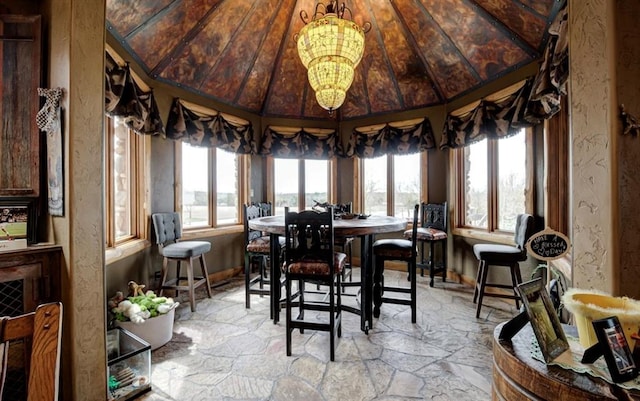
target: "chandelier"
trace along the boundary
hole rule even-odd
[[[308,73],[308,80],[316,95],[316,99],[320,106],[329,111],[329,115],[343,104],[347,92],[353,81],[355,68],[361,60],[364,50],[364,34],[370,30],[371,24],[367,22],[363,29],[352,20],[351,10],[342,3],[338,6],[337,1],[333,0],[325,6],[321,1],[317,3],[311,21],[304,9],[299,14],[305,25],[296,37],[299,56]],[[344,18],[347,10],[349,19]]]

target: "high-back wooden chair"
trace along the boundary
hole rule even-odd
[[[250,308],[250,294],[257,294],[261,296],[270,295],[270,288],[264,288],[269,286],[268,274],[269,266],[268,260],[271,250],[270,235],[264,235],[260,230],[254,230],[249,227],[249,221],[256,218],[263,217],[271,215],[271,203],[259,203],[257,204],[246,204],[243,208],[245,243],[245,304],[246,308]],[[252,268],[253,265],[257,265],[259,274],[251,278]],[[284,246],[284,238],[280,244]]]
[[[421,276],[424,276],[424,270],[428,268],[430,279],[430,287],[434,287],[434,279],[437,274],[442,275],[442,281],[445,282],[447,273],[446,259],[447,255],[447,228],[448,214],[447,203],[426,203],[422,202],[420,206],[421,214],[421,225],[417,230],[416,235],[420,246],[419,259],[416,263],[416,267],[421,270]],[[440,243],[441,257],[439,263],[435,259],[435,251],[434,246]],[[411,240],[412,230],[407,230],[404,234],[407,239]],[[425,252],[425,243],[429,244],[428,253],[428,258]]]
[[[305,210],[298,213],[285,210],[285,230],[286,246],[284,267],[286,279],[286,353],[290,357],[292,347],[291,340],[293,330],[299,329],[302,334],[305,329],[330,332],[330,360],[335,361],[335,337],[341,337],[341,294],[340,287],[342,271],[347,256],[343,253],[334,251],[333,209],[329,207],[327,212],[320,212],[313,210]],[[305,285],[307,281],[314,283],[328,286],[328,296],[322,300],[305,299]],[[297,316],[293,316],[293,305],[292,284],[294,280],[298,282],[299,290],[298,305],[299,311]],[[313,318],[305,317],[305,310],[329,312],[327,317],[321,321],[316,320],[317,315],[313,313]]]
[[[60,355],[62,326],[62,303],[49,303],[38,306],[36,311],[15,317],[0,317],[0,399],[2,399],[5,388],[5,382],[7,375],[7,360],[10,346],[17,342],[21,342],[25,352],[25,369],[28,373],[27,401],[54,401],[58,399]]]

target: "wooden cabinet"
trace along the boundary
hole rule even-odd
[[[25,249],[0,253],[0,316],[13,316],[33,311],[38,304],[46,302],[61,300],[61,272],[62,250],[60,246],[33,246]]]
[[[0,90],[0,196],[30,196],[37,197],[40,193],[40,161],[41,155],[40,136],[36,121],[36,116],[39,109],[40,100],[37,90],[41,82],[41,17],[37,15],[32,16],[14,15],[0,15],[0,71],[1,75]]]

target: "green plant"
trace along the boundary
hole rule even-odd
[[[121,292],[117,293],[109,302],[110,307],[115,319],[119,321],[131,321],[135,323],[142,323],[147,319],[155,317],[161,314],[167,313],[172,309],[179,305],[171,298],[158,296],[152,291],[147,291],[146,293],[134,296],[130,296],[126,299],[123,298]]]

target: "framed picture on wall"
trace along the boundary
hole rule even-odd
[[[10,241],[26,239],[29,244],[36,242],[36,223],[35,200],[30,198],[0,198],[0,241]]]
[[[549,295],[545,287],[541,278],[531,281],[520,284],[517,288],[525,308],[534,333],[546,363],[550,362],[570,348],[564,332]]]

